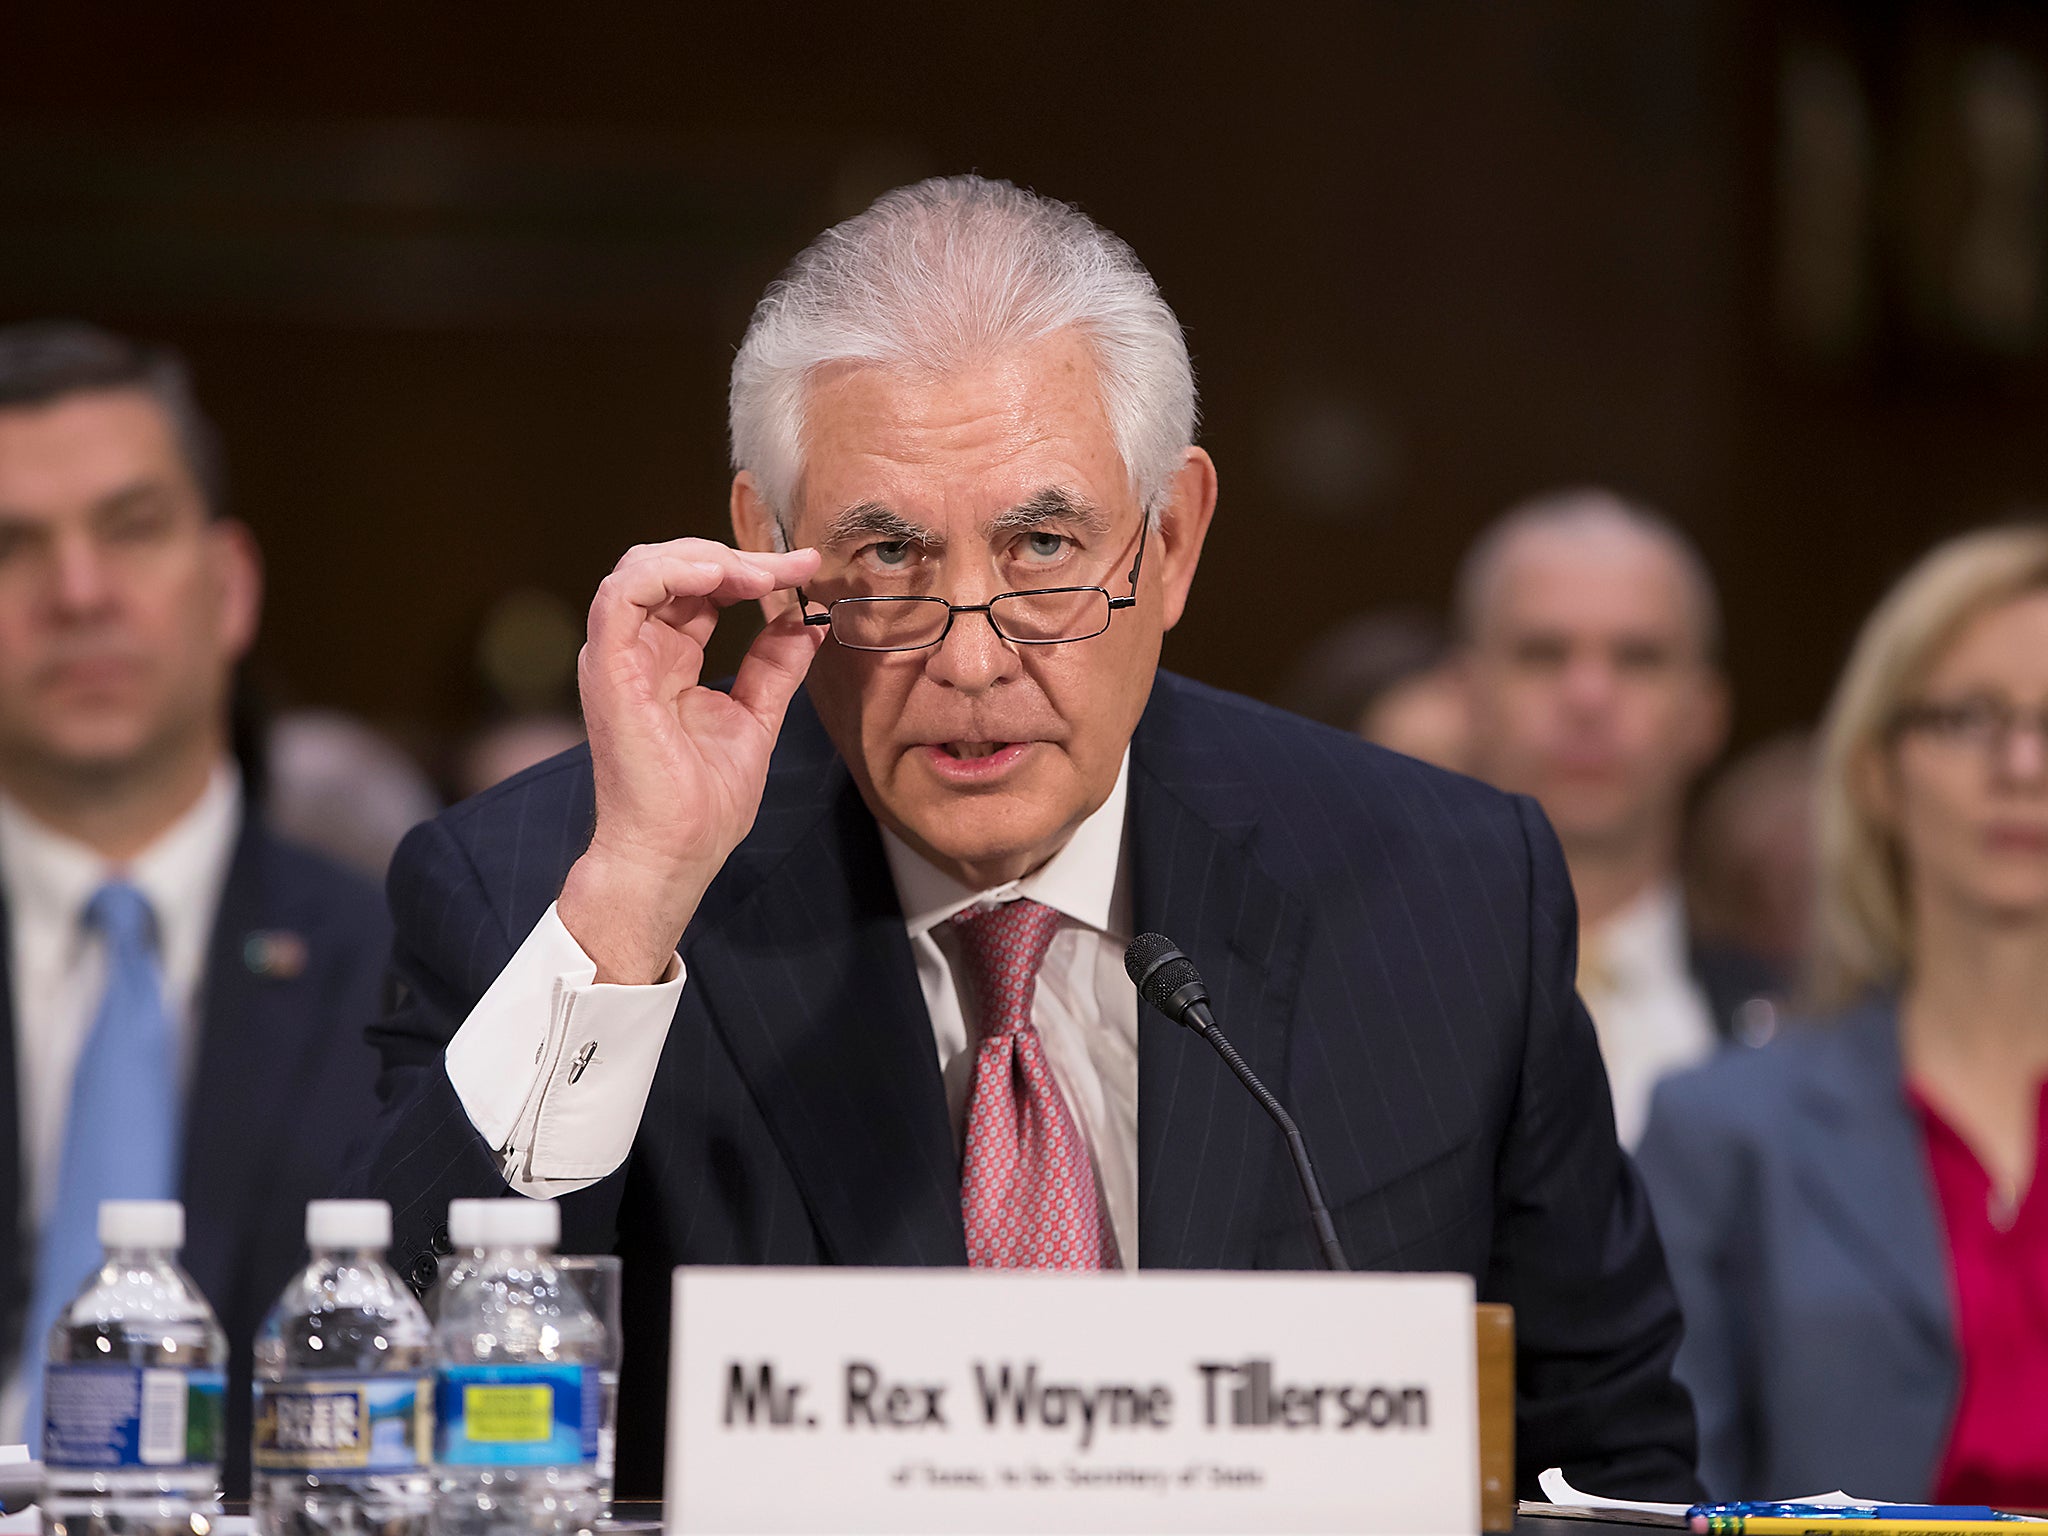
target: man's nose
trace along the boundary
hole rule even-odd
[[[95,612],[106,604],[112,589],[104,554],[94,539],[81,535],[70,535],[57,540],[54,547],[50,597],[54,606],[61,614],[74,615]]]
[[[955,612],[945,638],[927,654],[926,675],[941,685],[977,693],[1017,676],[1021,665],[1016,647],[1002,638],[986,612]]]
[[[1566,666],[1563,679],[1563,692],[1568,703],[1576,709],[1593,713],[1606,708],[1614,695],[1616,678],[1614,667],[1605,657],[1592,654],[1573,657]]]

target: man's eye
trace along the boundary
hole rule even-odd
[[[1546,670],[1562,669],[1569,657],[1569,647],[1564,641],[1548,637],[1529,637],[1522,640],[1513,647],[1513,655],[1516,662],[1526,668]]]
[[[1058,558],[1070,545],[1072,541],[1064,535],[1042,531],[1033,531],[1024,535],[1021,541],[1021,551],[1028,557],[1042,562]]]
[[[877,542],[868,546],[862,553],[880,568],[892,570],[903,569],[911,563],[913,552],[911,543],[907,540]]]
[[[1646,643],[1637,643],[1618,646],[1614,655],[1618,670],[1634,673],[1647,673],[1664,670],[1673,659],[1671,653],[1661,645]]]
[[[137,507],[125,510],[103,521],[100,528],[101,535],[111,543],[135,543],[156,539],[168,533],[173,523],[171,514],[165,509]]]

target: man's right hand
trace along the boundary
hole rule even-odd
[[[684,539],[631,549],[597,589],[577,672],[595,779],[596,823],[590,846],[569,872],[558,900],[557,916],[596,965],[598,983],[646,984],[661,979],[707,886],[752,826],[765,785],[768,762],[786,710],[823,638],[823,628],[805,627],[795,606],[765,627],[749,649],[728,695],[701,685],[704,651],[721,608],[793,587],[815,575],[818,552],[746,553],[708,540]]]

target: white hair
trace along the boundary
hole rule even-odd
[[[1152,517],[1195,434],[1198,405],[1190,360],[1180,324],[1130,247],[1072,206],[996,180],[969,175],[924,181],[886,193],[866,211],[826,231],[799,254],[757,305],[733,366],[729,405],[733,465],[749,473],[782,527],[793,513],[802,473],[809,382],[816,369],[839,363],[871,364],[935,378],[1070,328],[1085,336],[1095,353],[1102,402],[1135,496]]]

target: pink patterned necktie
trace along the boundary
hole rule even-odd
[[[1056,910],[1028,899],[969,910],[952,918],[965,970],[979,1005],[979,1036],[966,1116],[961,1196],[970,1265],[978,1267],[1095,1269],[1117,1264],[1113,1233],[1101,1210],[1088,1151],[1067,1108],[1030,1015],[1038,972],[1060,920]]]

